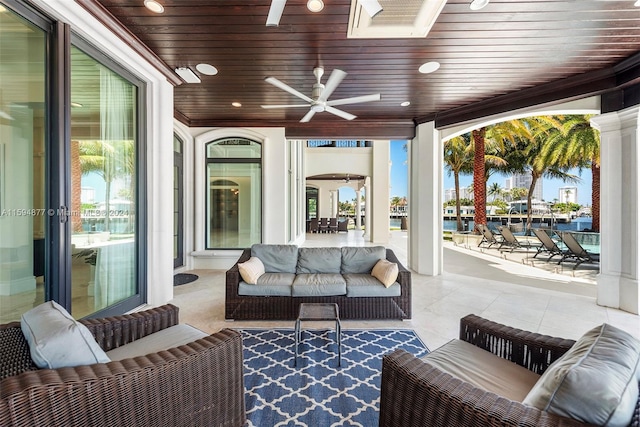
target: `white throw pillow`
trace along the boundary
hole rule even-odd
[[[395,283],[398,275],[398,265],[385,259],[380,259],[375,265],[371,271],[371,275],[383,283],[384,286],[388,288],[394,283]]]
[[[104,351],[100,347],[87,327],[77,321],[61,306],[53,301],[48,301],[30,310],[22,315],[21,322],[21,329],[28,343],[32,360],[40,368],[56,369],[63,367],[69,367],[109,362],[110,360]]]
[[[531,390],[523,402],[538,409],[592,424],[610,427],[625,427],[629,425],[637,403],[639,391],[638,386],[640,371],[640,341],[624,331],[607,324],[603,324],[587,332],[561,357],[548,368]]]
[[[260,259],[256,257],[251,257],[250,259],[243,263],[238,264],[239,271],[243,280],[248,284],[257,284],[257,281],[260,276],[265,273],[265,269],[264,265]]]

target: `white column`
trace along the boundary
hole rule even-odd
[[[366,177],[364,186],[365,190],[365,231],[363,236],[366,241],[370,241],[371,237],[371,204],[372,200],[371,187],[371,181],[370,177]]]
[[[330,191],[331,195],[331,217],[333,218],[338,216],[338,210],[339,212],[338,205],[338,191],[336,190],[332,190]]]
[[[592,125],[601,131],[601,149],[600,215],[600,238],[601,252],[600,273],[597,279],[597,304],[617,308],[639,314],[640,298],[638,275],[638,266],[640,262],[640,230],[638,226],[640,215],[640,188],[639,179],[640,151],[638,147],[640,140],[640,106],[635,106],[624,110],[605,114],[591,118]]]
[[[356,192],[356,196],[355,217],[355,229],[357,230],[361,230],[361,190],[357,188]]]
[[[373,140],[372,161],[372,172],[370,185],[372,190],[370,194],[367,198],[371,203],[367,212],[371,214],[370,224],[371,226],[369,235],[371,242],[381,245],[388,245],[390,232],[389,213],[390,185],[390,140]]]
[[[421,274],[432,275],[441,275],[443,270],[442,226],[443,222],[442,203],[442,190],[443,152],[439,134],[435,127],[433,121],[416,126],[416,136],[409,145],[409,198],[408,263],[410,268]]]

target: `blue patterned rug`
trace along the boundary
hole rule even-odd
[[[295,426],[323,427],[338,426],[354,426],[369,427],[378,425],[382,356],[396,349],[403,349],[421,358],[430,351],[413,330],[342,330],[342,366],[338,368],[336,336],[334,330],[303,329],[297,368],[294,366],[295,338],[293,329],[244,329],[240,331],[243,335],[246,399],[248,427]]]

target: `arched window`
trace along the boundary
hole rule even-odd
[[[206,145],[206,161],[207,179],[205,240],[207,249],[234,249],[250,247],[253,243],[261,243],[262,208],[261,197],[262,190],[261,163],[261,143],[241,138],[226,138],[211,142]]]

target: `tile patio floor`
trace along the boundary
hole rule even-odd
[[[413,297],[413,318],[405,321],[343,321],[343,328],[410,328],[415,330],[431,350],[458,336],[459,319],[470,313],[527,330],[555,336],[576,339],[589,329],[605,322],[621,328],[640,338],[640,316],[614,309],[598,306],[595,302],[595,271],[574,276],[552,268],[532,267],[526,260],[527,254],[514,254],[503,260],[498,252],[476,250],[470,245],[457,245],[445,241],[444,256],[444,275],[434,277],[412,273]],[[223,328],[268,327],[294,327],[294,321],[224,321],[225,270],[191,270],[185,272],[199,275],[199,279],[192,283],[175,287],[172,303],[180,307],[180,320],[211,333]],[[366,246],[361,234],[351,229],[348,233],[328,234],[307,234],[307,239],[303,246]],[[407,232],[391,231],[389,245],[405,266],[407,257]]]

